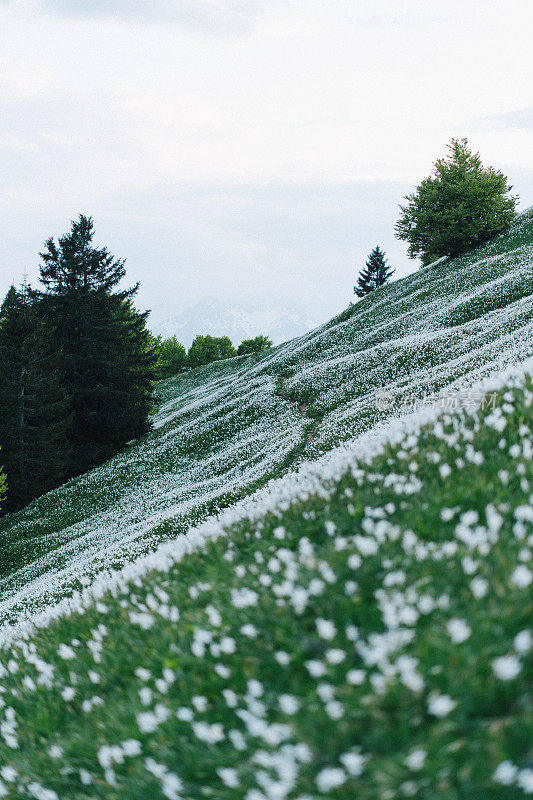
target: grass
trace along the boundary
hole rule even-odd
[[[253,521],[243,520],[178,562],[109,591],[80,612],[55,622],[13,647],[3,675],[0,753],[3,785],[8,797],[129,798],[214,798],[218,800],[295,798],[493,798],[514,800],[533,790],[529,757],[533,732],[532,563],[533,530],[532,389],[530,378],[500,391],[494,410],[448,413],[417,432],[405,432],[371,459],[353,462],[335,481],[324,481],[323,491]]]

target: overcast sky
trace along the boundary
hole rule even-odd
[[[524,208],[533,204],[533,72],[531,56],[532,0],[205,0],[0,0],[0,294],[25,271],[36,283],[39,250],[47,236],[63,234],[80,211],[94,217],[98,241],[126,260],[129,280],[142,282],[137,305],[151,308],[153,323],[209,295],[240,300],[250,296],[299,304],[319,318],[327,318],[349,304],[356,275],[370,249],[379,243],[401,276],[416,268],[393,235],[400,201],[428,173],[452,136],[467,136],[484,161],[506,172]]]

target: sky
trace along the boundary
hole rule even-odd
[[[38,284],[39,253],[46,238],[65,233],[80,212],[94,217],[97,241],[126,261],[128,283],[141,282],[136,305],[151,309],[154,324],[208,296],[228,301],[291,304],[324,321],[354,300],[353,284],[370,250],[379,243],[400,278],[418,267],[393,233],[402,198],[426,176],[452,137],[467,137],[484,161],[506,172],[523,209],[533,205],[533,66],[531,60],[532,0],[175,0],[0,0],[0,295],[27,273],[30,283]]]

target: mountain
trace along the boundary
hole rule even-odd
[[[522,800],[532,793],[531,745],[533,726],[533,212],[522,216],[508,233],[467,254],[424,269],[373,292],[329,322],[254,359],[245,356],[219,361],[160,382],[151,433],[108,461],[0,521],[0,796],[18,798],[125,798],[255,800],[382,798]]]
[[[212,298],[206,298],[182,312],[154,326],[153,332],[166,338],[174,336],[188,349],[196,335],[229,336],[232,342],[236,346],[245,339],[253,338],[258,335],[267,335],[276,345],[303,334],[316,327],[320,321],[298,309],[272,305],[267,306],[244,304],[227,304]]]

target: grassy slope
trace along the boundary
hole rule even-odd
[[[33,610],[73,589],[81,578],[124,563],[250,493],[305,458],[313,457],[399,413],[402,397],[431,395],[446,386],[470,385],[483,376],[532,354],[533,304],[533,213],[526,214],[508,234],[461,258],[417,273],[372,294],[320,329],[277,348],[256,364],[247,357],[216,364],[161,383],[155,431],[103,466],[40,499],[21,512],[0,522],[2,549],[0,556],[0,620],[15,616],[23,609]],[[385,387],[396,399],[387,411],[376,410],[375,391]],[[307,403],[306,417],[301,414],[301,401]]]
[[[388,437],[370,437],[266,488],[239,522],[205,526],[107,582],[114,590],[94,601],[90,592],[73,600],[82,612],[49,624],[5,654],[0,697],[0,790],[14,797],[274,799],[289,798],[516,798],[533,786],[528,756],[533,726],[531,623],[532,488],[531,381],[511,380],[497,398],[498,411],[444,413],[424,428],[393,425]],[[318,454],[399,411],[397,398],[387,413],[375,411],[374,390],[385,386],[396,398],[407,392],[434,392],[447,385],[472,385],[481,376],[532,354],[532,222],[529,216],[510,233],[468,257],[420,273],[375,294],[318,331],[279,348],[255,365],[242,358],[163,383],[155,432],[121,456],[5,521],[5,580],[4,617],[64,594],[82,573],[118,565],[283,472],[305,456]],[[15,565],[38,554],[43,556],[32,569],[9,576]],[[17,587],[33,575],[26,598]]]
[[[533,533],[532,384],[512,381],[497,398],[498,411],[442,413],[440,420],[417,433],[405,432],[368,459],[355,460],[337,481],[324,480],[320,492],[254,522],[243,520],[180,561],[117,587],[79,613],[56,622],[14,647],[5,660],[0,731],[3,788],[10,798],[203,798],[261,800],[322,797],[335,798],[514,799],[533,789],[529,757],[533,725],[533,597],[531,592]]]

